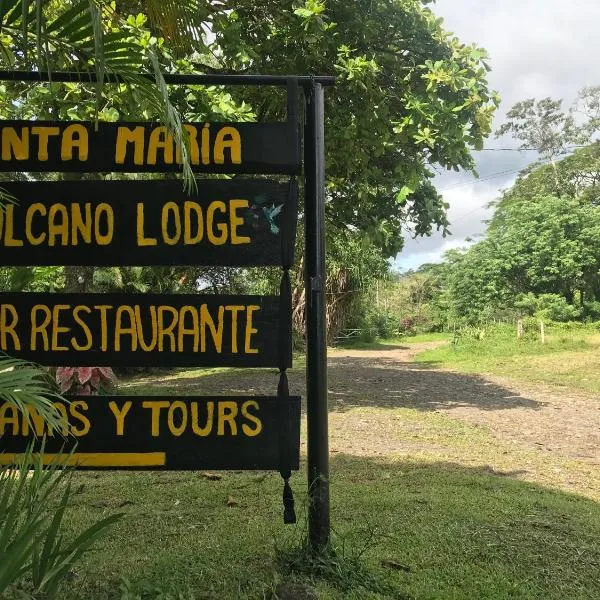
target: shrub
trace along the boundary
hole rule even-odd
[[[536,315],[543,319],[561,322],[577,319],[581,315],[581,311],[568,303],[565,298],[556,294],[543,294],[537,297],[537,306]]]
[[[525,314],[531,316],[535,315],[539,319],[547,321],[553,321],[562,322],[575,320],[581,316],[581,310],[569,304],[565,298],[557,294],[543,294],[536,296],[531,293],[520,295],[515,304],[516,307],[521,309]]]
[[[594,301],[584,302],[583,310],[582,313],[585,318],[590,321],[595,321],[600,320],[600,302]]]
[[[357,328],[361,330],[360,341],[371,342],[379,338],[387,339],[398,335],[399,331],[399,321],[395,314],[382,310],[374,309],[366,312],[359,321]]]

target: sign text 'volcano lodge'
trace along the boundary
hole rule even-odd
[[[8,204],[0,214],[0,264],[5,265],[204,265],[237,266],[281,265],[282,256],[293,256],[296,221],[296,184],[256,179],[200,180],[196,191],[187,194],[179,181],[121,181],[11,182],[2,184],[2,188],[16,199],[16,204]]]

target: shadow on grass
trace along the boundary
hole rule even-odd
[[[77,473],[80,491],[68,517],[75,530],[102,512],[124,506],[127,514],[91,552],[69,582],[69,599],[115,600],[122,597],[118,591],[125,576],[132,598],[175,600],[182,598],[273,598],[286,582],[307,593],[294,599],[317,598],[362,600],[366,598],[442,598],[490,600],[509,598],[557,600],[600,597],[600,505],[584,498],[513,479],[510,473],[494,474],[485,468],[467,468],[457,464],[385,460],[338,455],[331,462],[333,560],[313,562],[302,549],[307,525],[303,520],[306,490],[303,473],[292,476],[301,522],[293,528],[282,525],[281,481],[278,475],[224,473],[221,480],[208,480],[193,473]]]
[[[474,407],[487,411],[520,408],[540,409],[544,404],[522,396],[509,389],[491,382],[478,375],[433,370],[420,363],[402,362],[386,358],[332,356],[329,360],[328,381],[330,410],[339,412],[358,407],[407,408],[425,411],[463,407]],[[135,394],[162,393],[184,395],[188,394],[207,395],[275,395],[279,376],[275,370],[245,370],[240,371],[214,372],[210,374],[189,372],[143,380],[142,385],[132,385],[124,391]],[[296,368],[289,373],[290,393],[305,397],[305,374],[303,368]]]

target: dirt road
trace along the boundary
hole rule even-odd
[[[443,460],[492,470],[499,473],[551,484],[600,499],[600,396],[535,385],[526,385],[494,376],[455,373],[414,362],[415,354],[436,345],[427,343],[402,346],[383,346],[374,350],[330,350],[328,380],[330,411],[331,452],[355,455]],[[160,378],[152,377],[152,383],[172,393],[233,394],[274,394],[278,375],[272,371],[244,371],[239,373],[218,373],[208,376],[189,372]],[[290,372],[290,391],[305,396],[304,369],[299,368]]]

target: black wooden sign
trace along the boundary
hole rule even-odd
[[[65,419],[65,427],[61,432],[49,430],[37,413],[30,411],[31,423],[12,405],[0,403],[0,437],[2,444],[0,464],[12,464],[16,454],[24,452],[34,435],[40,438],[46,434],[45,456],[48,461],[57,453],[67,452],[77,443],[72,460],[84,468],[138,468],[187,470],[202,469],[299,469],[300,401],[298,397],[283,398],[271,397],[240,397],[82,396],[55,403]]]
[[[0,171],[15,172],[175,172],[181,170],[182,152],[167,129],[158,123],[92,122],[0,121]],[[205,123],[183,124],[188,144],[184,147],[194,171],[208,173],[250,173],[295,174],[300,171],[300,157],[297,125],[284,122],[263,122],[259,123]]]
[[[282,331],[287,337],[290,314],[281,315],[281,298],[270,296],[115,294],[0,293],[0,350],[12,356],[31,360],[45,365],[96,366],[195,366],[278,367],[291,365],[290,344],[284,344],[286,356],[279,357]]]
[[[11,182],[2,184],[3,189],[17,199],[0,212],[0,265],[193,265],[246,266],[281,265],[285,257],[290,261],[293,255],[297,214],[297,188],[295,182],[286,183],[257,179],[236,179],[232,180],[199,180],[196,194],[185,193],[178,181],[121,181]]]

